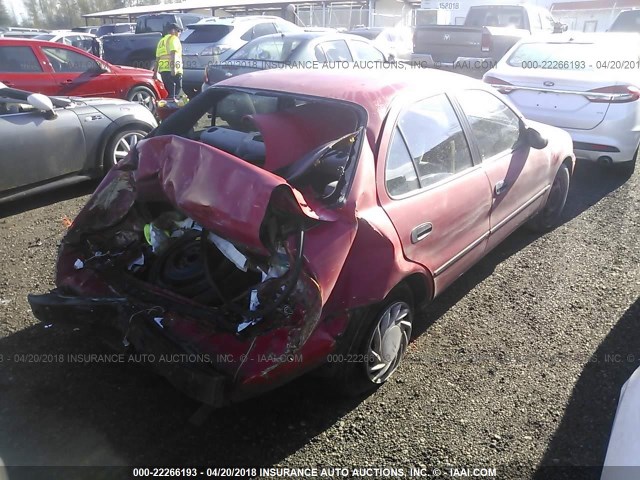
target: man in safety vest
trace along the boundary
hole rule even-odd
[[[168,32],[159,42],[156,49],[156,62],[154,68],[154,72],[159,72],[166,89],[169,93],[169,97],[177,97],[180,93],[182,89],[182,77],[183,73],[182,58],[182,46],[178,36],[181,28],[177,23],[172,23],[167,26]]]

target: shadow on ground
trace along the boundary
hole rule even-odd
[[[74,198],[90,194],[96,189],[99,181],[89,180],[79,184],[61,188],[45,193],[26,197],[23,199],[0,203],[0,219],[43,207]]]
[[[536,478],[542,480],[554,478],[600,479],[601,467],[604,461],[621,388],[635,370],[640,364],[640,297],[625,312],[593,354],[590,361],[583,370],[573,390],[563,417],[548,446],[537,472]]]

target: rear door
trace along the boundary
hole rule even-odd
[[[487,176],[492,190],[491,222],[491,233],[488,244],[489,250],[499,243],[537,210],[548,189],[550,160],[548,150],[535,150],[519,141],[521,128],[521,118],[493,93],[482,90],[467,89],[456,92],[456,98],[462,108]]]
[[[57,88],[56,95],[117,97],[116,90],[118,82],[114,81],[112,74],[100,71],[98,62],[91,56],[63,46],[43,46],[41,49],[53,71],[53,78]]]
[[[80,171],[84,166],[86,158],[86,151],[84,135],[78,116],[70,109],[56,108],[57,118],[50,120],[45,119],[42,113],[34,110],[28,105],[11,100],[3,99],[4,113],[0,117],[0,143],[3,147],[0,157],[0,192],[35,184]]]
[[[380,202],[394,225],[400,239],[405,257],[424,266],[434,277],[436,295],[483,256],[489,232],[489,219],[492,197],[487,176],[480,165],[474,165],[470,148],[460,122],[448,97],[444,93],[417,101],[400,112],[392,112],[382,137],[377,170],[377,185]]]
[[[0,81],[9,87],[16,88],[38,93],[49,94],[54,94],[56,89],[53,77],[48,70],[48,66],[36,56],[36,54],[30,45],[15,45],[2,43],[0,46]]]

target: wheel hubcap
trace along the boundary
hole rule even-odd
[[[374,331],[369,344],[367,371],[369,379],[374,383],[382,383],[387,380],[396,369],[404,355],[410,339],[412,327],[412,321],[410,307],[404,302],[399,301],[392,304],[380,315],[378,323]]]
[[[141,104],[150,110],[154,109],[153,108],[153,97],[147,92],[142,91],[138,92],[133,95],[131,100],[140,104]]]
[[[112,160],[114,165],[126,157],[131,150],[143,136],[143,135],[137,132],[130,132],[120,137],[115,146]]]

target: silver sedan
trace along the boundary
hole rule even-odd
[[[0,202],[19,198],[23,196],[101,176],[126,155],[135,144],[158,125],[150,110],[139,104],[119,99],[52,97],[9,88],[0,82],[0,143],[2,150],[0,157]]]

